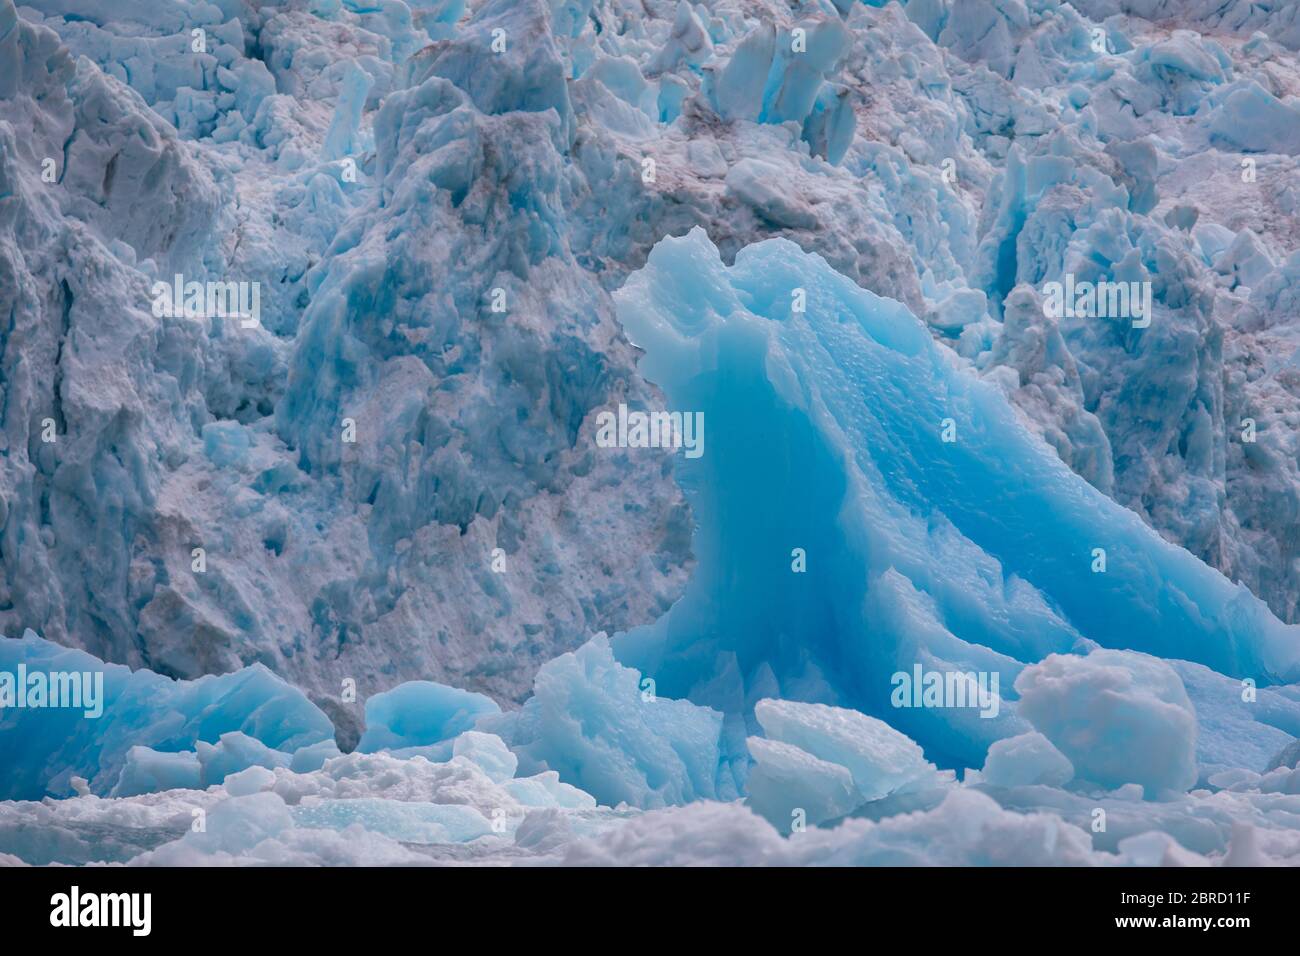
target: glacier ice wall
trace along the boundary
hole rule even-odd
[[[187,678],[260,662],[307,689],[353,742],[363,717],[337,704],[339,682],[352,677],[366,694],[427,677],[520,701],[540,663],[588,638],[654,620],[679,596],[690,569],[690,517],[664,457],[594,455],[581,430],[601,407],[659,401],[635,365],[609,298],[660,238],[703,226],[728,262],[748,243],[783,234],[862,286],[901,302],[1000,389],[1070,467],[1160,532],[1259,595],[1285,621],[1297,618],[1300,509],[1292,419],[1297,200],[1288,72],[1294,64],[1295,13],[1243,2],[1201,5],[910,2],[902,5],[563,4],[172,3],[153,5],[37,0],[18,9],[4,2],[6,219],[5,290],[16,348],[6,350],[0,629],[37,632],[112,660]],[[1086,320],[1046,321],[1019,285],[1039,286],[1063,274],[1150,277],[1158,320],[1141,332]],[[152,316],[150,283],[175,276],[260,283],[261,326]],[[209,556],[202,576],[191,569],[195,547]],[[1247,418],[1263,440],[1239,440]],[[509,572],[491,570],[499,547]]]
[[[1232,712],[1240,682],[1198,663],[1161,661],[1158,626],[1182,608],[1184,633],[1204,619],[1204,638],[1181,649],[1227,669],[1258,668],[1260,685],[1293,678],[1290,632],[1253,596],[1162,538],[1067,468],[1041,439],[1018,428],[1007,397],[948,359],[906,308],[862,290],[816,257],[778,239],[748,247],[727,267],[701,231],[662,242],[616,298],[629,332],[644,345],[646,374],[663,378],[668,396],[704,406],[715,442],[694,464],[757,470],[754,455],[777,454],[797,484],[803,462],[826,462],[851,495],[830,508],[834,565],[856,564],[864,594],[794,603],[772,574],[817,574],[818,545],[801,549],[813,570],[795,572],[782,542],[778,561],[765,561],[747,502],[697,492],[736,487],[684,466],[682,479],[701,523],[694,542],[702,560],[686,596],[654,626],[622,635],[619,648],[642,672],[616,662],[603,636],[542,666],[524,708],[503,714],[487,698],[421,681],[370,698],[362,749],[344,756],[328,740],[250,721],[244,711],[324,715],[260,669],[243,672],[263,681],[234,700],[214,700],[190,761],[181,736],[104,760],[99,740],[141,740],[139,729],[169,723],[167,695],[138,710],[111,705],[107,723],[70,742],[58,759],[85,769],[101,793],[120,771],[106,802],[90,792],[63,802],[0,806],[0,847],[24,862],[128,857],[138,863],[438,862],[456,846],[480,859],[563,862],[1006,863],[1191,863],[1204,856],[1244,863],[1287,857],[1300,769],[1262,764],[1258,757],[1300,730],[1300,704],[1292,687],[1261,687],[1260,707]],[[1027,550],[1018,583],[1001,578],[1001,562],[978,542],[1001,542],[922,504],[962,514],[963,495],[913,494],[923,471],[949,466],[926,458],[966,443],[961,462],[1009,506],[1050,497],[1015,541]],[[1149,653],[1103,649],[1108,618],[1074,614],[1090,637],[1047,606],[1063,582],[1094,579],[1085,547],[1069,547],[1074,501],[1120,556],[1099,575],[1153,568],[1141,587],[1103,585],[1090,603],[1118,605],[1151,632],[1125,641]],[[926,721],[881,703],[891,670],[916,661],[933,670],[994,668],[1008,681],[999,721],[938,707]],[[133,796],[158,809],[150,829],[125,848],[111,840],[87,848],[81,832],[114,820]],[[56,653],[73,669],[99,663],[33,637],[0,643],[10,660],[36,665]],[[882,415],[911,440],[892,444],[884,426],[862,440],[847,409],[827,410],[835,399]],[[924,433],[935,408],[952,409],[958,441]],[[939,571],[975,567],[989,593],[951,585]],[[142,671],[130,676],[189,700],[192,688]],[[1049,619],[1068,648],[1027,640]],[[51,723],[27,714],[33,747],[44,747]],[[741,743],[727,724],[752,715],[754,735]],[[1091,839],[1084,825],[1101,810],[1111,825]],[[805,292],[807,309],[784,313],[792,288]],[[341,830],[366,837],[344,854],[336,843]],[[198,810],[206,826],[187,833],[177,821]],[[1075,551],[1083,568],[1060,570],[1053,558]],[[695,591],[735,555],[720,586]],[[687,681],[693,702],[659,697]],[[827,829],[807,842],[790,819]],[[873,546],[854,559],[849,528]],[[911,598],[887,616],[870,611],[902,596]],[[802,436],[806,457],[782,445],[787,435]],[[964,768],[962,782],[926,757]],[[1017,836],[971,840],[972,829]],[[717,820],[694,808],[726,808]],[[1152,610],[1152,591],[1171,602]]]
[[[536,69],[553,79],[532,104],[514,104],[505,74],[495,90],[456,87],[448,78],[483,54],[480,34],[464,30],[433,56],[406,6],[175,4],[156,14],[142,6],[40,4],[19,17],[5,0],[0,128],[5,204],[4,503],[0,521],[0,626],[11,635],[30,629],[117,662],[189,678],[260,662],[307,689],[354,743],[363,717],[337,700],[347,678],[366,696],[407,679],[442,678],[514,700],[526,692],[537,665],[594,633],[653,618],[668,606],[689,562],[689,515],[661,460],[596,457],[575,435],[591,408],[648,395],[615,324],[608,296],[569,250],[570,195],[589,187],[562,159],[568,146],[550,96],[566,111],[565,73],[544,5],[506,5],[496,12],[514,30],[519,83]],[[177,276],[259,283],[261,323],[153,314],[150,284]],[[623,536],[659,542],[630,551],[617,545]]]

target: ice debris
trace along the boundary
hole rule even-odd
[[[20,665],[30,673],[102,675],[103,714],[89,719],[81,708],[0,707],[0,798],[13,800],[72,795],[72,776],[85,777],[93,793],[106,794],[118,787],[120,795],[198,783],[205,767],[210,782],[220,782],[220,774],[254,764],[278,763],[283,755],[334,739],[334,728],[325,714],[297,690],[258,664],[233,673],[179,681],[151,672],[102,662],[83,651],[63,647],[29,633],[20,639],[0,639],[0,672],[16,674]]]

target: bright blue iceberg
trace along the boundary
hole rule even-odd
[[[704,413],[709,438],[702,458],[679,458],[676,473],[700,522],[693,542],[699,563],[685,595],[661,620],[616,640],[618,658],[656,680],[660,693],[703,700],[724,666],[738,667],[746,692],[732,698],[734,707],[751,706],[756,694],[826,702],[880,716],[921,743],[938,762],[980,767],[989,742],[1030,729],[1016,715],[1014,680],[1026,663],[1098,645],[1199,662],[1221,673],[1268,684],[1300,678],[1300,629],[1280,623],[1257,598],[1158,534],[1068,469],[1053,450],[1024,427],[1002,393],[963,370],[904,306],[864,290],[788,240],[772,239],[743,248],[728,267],[702,229],[661,241],[616,297],[627,335],[646,352],[639,369],[665,391],[671,408]],[[919,664],[930,670],[984,673],[997,680],[999,693],[986,721],[971,708],[898,709],[890,704],[891,676]],[[1164,782],[1183,784],[1181,768]]]
[[[231,674],[207,676],[193,681],[176,681],[156,673],[103,662],[82,651],[50,643],[29,632],[21,639],[0,639],[0,673],[16,674],[20,664],[30,673],[68,672],[102,674],[102,715],[90,718],[79,708],[0,707],[0,799],[40,799],[47,795],[71,796],[73,777],[85,778],[92,793],[107,794],[117,788],[120,795],[198,784],[197,770],[207,754],[211,775],[251,765],[231,753],[236,742],[258,751],[289,753],[333,738],[334,729],[326,715],[303,695],[259,664]]]
[[[499,713],[500,707],[486,696],[428,681],[410,681],[388,691],[367,698],[365,707],[366,729],[357,748],[364,753],[386,750],[402,752],[420,748],[434,748],[473,728],[481,715]]]

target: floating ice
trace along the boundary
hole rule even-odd
[[[470,760],[479,766],[494,782],[501,783],[513,778],[518,765],[518,759],[508,749],[502,740],[494,735],[473,731],[467,731],[456,738],[453,743],[453,754]]]
[[[236,774],[253,767],[268,769],[290,766],[291,756],[268,747],[257,740],[239,732],[230,732],[221,735],[215,744],[199,741],[196,746],[201,773],[201,782],[204,787],[222,783],[228,775]]]
[[[747,779],[748,805],[779,829],[787,832],[796,823],[814,825],[846,815],[862,803],[863,798],[854,785],[852,774],[845,767],[823,760],[796,746],[778,741],[755,737],[748,740],[748,749],[756,762]]]
[[[127,751],[121,772],[109,795],[113,797],[126,797],[175,789],[203,789],[201,766],[196,752],[163,753],[143,746],[133,746]]]

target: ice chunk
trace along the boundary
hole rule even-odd
[[[457,737],[453,743],[453,754],[470,760],[476,764],[495,782],[503,782],[513,778],[519,761],[501,739],[494,735],[469,730]]]
[[[339,159],[359,151],[358,132],[366,98],[373,84],[373,78],[354,61],[348,66],[330,127],[326,134],[321,154],[325,160]]]
[[[257,765],[253,765],[243,770],[227,775],[222,784],[227,793],[233,797],[244,796],[268,790],[274,785],[276,778],[274,772],[266,767]]]
[[[1223,81],[1223,70],[1216,58],[1202,46],[1201,37],[1193,31],[1177,30],[1167,39],[1156,43],[1142,51],[1141,60],[1179,72],[1196,79],[1218,82]]]
[[[641,674],[616,662],[606,638],[601,634],[577,650],[546,663],[536,676],[533,695],[519,712],[481,722],[479,728],[500,734],[520,758],[520,770],[529,774],[548,769],[558,772],[561,779],[593,795],[599,802],[613,807],[623,802],[642,809],[684,803],[694,799],[734,797],[721,773],[723,758],[721,749],[722,717],[718,712],[688,702],[658,697],[642,686]]]
[[[120,776],[109,795],[113,797],[124,797],[176,789],[201,789],[201,766],[197,756],[194,752],[162,753],[143,746],[133,746],[127,752]]]
[[[819,759],[797,746],[754,736],[748,742],[750,752],[756,762],[747,779],[748,805],[782,832],[791,832],[796,823],[814,825],[843,816],[864,802],[848,769],[838,764]]]
[[[810,146],[813,153],[825,157],[829,163],[836,165],[841,162],[852,143],[856,127],[856,115],[854,111],[849,88],[825,83],[821,89],[812,110],[804,121],[802,137]]]
[[[819,760],[845,767],[849,772],[862,802],[878,799],[900,788],[932,778],[936,770],[915,742],[883,721],[855,711],[820,704],[766,699],[758,702],[754,709],[756,719],[769,738],[800,748]]]
[[[763,94],[774,56],[777,36],[775,28],[770,22],[761,22],[750,30],[736,47],[731,57],[721,69],[715,72],[709,89],[714,107],[724,118],[757,120],[763,108]]]
[[[297,750],[293,755],[289,768],[296,773],[305,773],[321,769],[327,759],[340,755],[341,751],[334,739],[329,739]]]
[[[153,756],[195,751],[199,741],[210,745],[233,731],[250,747],[287,754],[334,738],[330,720],[302,694],[259,665],[228,674],[178,682],[158,674],[101,662],[85,652],[61,647],[28,632],[21,640],[0,638],[0,672],[15,673],[20,663],[30,672],[103,675],[102,716],[87,720],[82,709],[34,709],[10,707],[0,709],[0,766],[7,768],[0,778],[0,797],[38,800],[48,792],[61,796],[71,793],[70,777],[86,777],[93,792],[104,795],[120,783],[133,791],[151,779],[167,784],[196,757]],[[214,753],[231,754],[229,748],[215,748]]]
[[[597,58],[584,76],[598,81],[621,100],[642,111],[649,117],[658,119],[657,91],[647,82],[634,58],[601,56]]]
[[[697,67],[712,55],[713,46],[710,36],[688,0],[679,0],[670,34],[664,45],[648,63],[648,73],[655,74],[673,70],[682,62]]]
[[[272,768],[289,766],[292,756],[272,749],[242,732],[235,731],[222,734],[215,745],[199,741],[196,746],[201,773],[201,782],[204,787],[222,783],[230,775],[252,767]]]
[[[925,317],[929,325],[945,332],[958,333],[966,326],[979,321],[987,314],[987,296],[980,290],[960,289],[952,292],[937,302],[932,312]]]
[[[383,750],[398,750],[435,745],[451,739],[472,728],[480,716],[500,712],[499,705],[484,695],[449,687],[431,681],[414,681],[404,683],[389,691],[373,695],[367,699],[365,707],[366,728],[357,749],[367,753]]]
[[[981,775],[984,781],[994,786],[1009,787],[1040,785],[1059,787],[1067,783],[1074,775],[1074,766],[1042,733],[1031,732],[997,741],[991,745]]]
[[[1212,140],[1231,148],[1257,152],[1275,152],[1293,155],[1300,153],[1300,105],[1282,102],[1255,82],[1251,81],[1232,90],[1209,116],[1208,127]]]
[[[597,805],[595,798],[583,791],[560,781],[558,773],[554,771],[544,771],[532,776],[505,781],[503,785],[506,792],[522,805],[541,808],[556,807],[574,809],[594,809]]]
[[[1019,711],[1071,761],[1079,778],[1112,788],[1134,782],[1144,787],[1149,798],[1162,792],[1188,790],[1196,782],[1196,717],[1182,681],[1169,665],[1151,656],[1124,651],[1096,650],[1087,656],[1053,655],[1021,672],[1015,686],[1021,696]]]
[[[294,816],[282,798],[273,792],[262,792],[254,794],[233,797],[218,804],[206,813],[203,829],[188,831],[180,842],[204,854],[240,854],[252,849],[265,840],[272,839],[294,826]]]
[[[1276,265],[1265,249],[1261,248],[1258,238],[1251,229],[1245,229],[1236,236],[1227,249],[1216,257],[1213,264],[1215,271],[1223,275],[1230,276],[1238,283],[1252,288],[1272,272]]]
[[[706,93],[714,107],[724,118],[774,123],[807,121],[820,100],[823,111],[832,101],[822,98],[827,79],[838,67],[841,59],[852,43],[851,35],[838,18],[820,18],[801,22],[791,28],[778,30],[769,22],[760,22],[743,37],[724,66],[716,68],[705,86]],[[834,150],[838,157],[847,146],[845,137],[851,138],[853,120],[841,112],[834,120]]]

